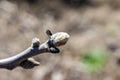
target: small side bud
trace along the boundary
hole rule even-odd
[[[34,48],[39,47],[40,44],[40,40],[37,38],[33,38],[32,43],[32,47]]]
[[[54,47],[50,47],[49,49],[51,53],[59,53],[60,51],[58,48]]]
[[[34,67],[39,65],[40,63],[33,58],[29,58],[25,60],[26,61],[21,62],[19,66],[23,67],[21,68],[29,69],[34,68]]]

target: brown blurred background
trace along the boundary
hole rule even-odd
[[[41,63],[40,66],[36,67],[33,69],[26,70],[19,67],[11,71],[3,69],[0,69],[0,80],[120,80],[120,25],[120,0],[0,0],[0,57],[1,59],[9,57],[17,54],[25,49],[31,45],[31,42],[32,38],[36,37],[40,38],[41,43],[48,39],[45,33],[46,29],[50,29],[53,33],[61,31],[63,31],[67,32],[71,36],[68,42],[65,46],[61,47],[60,46],[61,52],[58,54],[52,54],[48,53],[42,54],[35,56],[35,59],[39,61]],[[86,52],[90,50],[94,50],[96,47],[101,48],[102,48],[107,56],[107,59],[104,64],[102,68],[102,69],[97,72],[93,73],[89,72],[82,66],[81,65],[81,60],[86,53]]]

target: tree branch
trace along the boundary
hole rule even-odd
[[[49,39],[45,42],[42,44],[40,44],[40,42],[38,38],[34,38],[30,47],[20,53],[16,55],[5,59],[1,59],[0,62],[0,68],[3,68],[11,70],[19,66],[20,66],[26,69],[33,68],[35,66],[39,65],[39,63],[33,59],[30,58],[32,57],[39,54],[47,52],[55,53],[59,53],[59,49],[57,47],[65,44],[67,41],[69,37],[69,35],[67,33],[63,32],[59,32],[52,35],[53,34],[49,35],[47,32],[50,30],[46,30],[48,31],[46,32],[48,36],[49,36]]]

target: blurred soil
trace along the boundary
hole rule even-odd
[[[40,61],[40,66],[33,68],[35,69],[27,70],[23,69],[19,67],[11,71],[3,69],[0,69],[0,80],[120,80],[120,25],[120,0],[1,0],[0,3],[0,55],[0,59],[9,57],[19,53],[31,45],[31,42],[32,38],[36,37],[40,38],[41,43],[48,39],[45,33],[46,29],[50,29],[54,34],[56,32],[63,31],[67,32],[71,36],[68,42],[65,46],[61,47],[60,46],[61,52],[58,54],[53,54],[47,53],[36,56],[35,57],[36,60]],[[104,48],[106,53],[108,57],[108,59],[103,68],[100,72],[96,73],[89,73],[81,66],[80,61],[83,56],[85,52],[91,49],[93,49],[96,47],[100,47]]]

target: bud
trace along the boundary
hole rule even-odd
[[[66,43],[68,40],[70,36],[68,36],[70,35],[65,32],[60,32],[53,34],[51,37],[52,41],[53,39],[53,44],[56,46],[60,46],[66,44]]]

